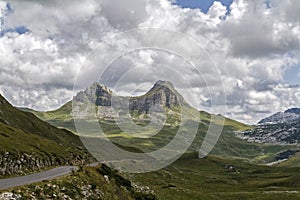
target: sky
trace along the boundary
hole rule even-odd
[[[293,107],[300,107],[300,1],[294,0],[234,0],[208,1],[200,0],[125,0],[103,0],[69,1],[65,0],[37,1],[0,0],[0,92],[15,106],[32,108],[38,110],[49,110],[56,109],[71,99],[79,91],[87,87],[95,81],[99,81],[107,85],[119,94],[130,95],[144,94],[158,79],[170,80],[190,104],[202,110],[224,115],[248,124],[252,124],[269,115]]]
[[[174,0],[173,3],[183,8],[200,9],[202,12],[207,13],[210,7],[213,5],[214,1],[215,0]],[[233,0],[220,0],[217,2],[220,2],[228,8],[226,9],[229,9],[231,4]]]

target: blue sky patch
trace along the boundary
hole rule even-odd
[[[298,64],[288,69],[285,74],[284,78],[284,82],[292,85],[300,84],[300,63],[298,63]]]
[[[15,32],[21,35],[22,34],[24,34],[31,31],[24,26],[17,26],[19,27],[6,29],[0,31],[0,35],[1,37],[6,33],[11,32]]]
[[[176,3],[174,4],[181,6],[179,7],[195,9],[197,8],[201,9],[202,12],[207,13],[209,9],[214,2],[215,0],[176,0]],[[218,1],[222,3],[223,5],[227,7],[227,9],[228,11],[231,4],[232,4],[233,0],[216,0]]]
[[[270,0],[266,0],[265,3],[266,7],[270,9],[271,8],[271,4]]]

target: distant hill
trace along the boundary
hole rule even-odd
[[[64,129],[59,129],[41,120],[33,114],[29,112],[25,112],[15,108],[2,96],[0,94],[0,139],[1,143],[0,150],[0,175],[19,174],[23,174],[28,171],[37,170],[47,167],[58,165],[71,164],[80,164],[78,163],[94,160],[85,149],[79,137]]]
[[[272,115],[259,121],[258,124],[269,124],[284,123],[289,122],[300,121],[300,108],[292,108],[283,112],[279,112]]]
[[[249,141],[253,141],[261,143],[290,144],[300,144],[300,108],[292,108],[283,112],[279,112],[272,115],[266,118],[262,119],[254,129],[243,132],[242,135],[243,138]]]
[[[291,159],[287,163],[299,163],[299,157],[300,147],[300,108],[292,108],[282,112],[275,113],[275,114],[263,119],[255,126],[251,129],[244,131],[240,132],[236,132],[236,135],[240,138],[252,143],[259,143],[265,145],[289,145],[290,147],[276,155],[276,160],[280,160]]]

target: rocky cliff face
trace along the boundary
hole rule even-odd
[[[279,112],[266,118],[261,120],[253,129],[245,131],[241,133],[237,133],[237,137],[238,136],[250,142],[266,143],[289,144],[300,144],[300,108],[292,108],[283,112]]]
[[[84,102],[88,101],[94,103],[98,106],[109,106],[111,105],[112,91],[108,88],[105,86],[98,83],[95,83],[89,87],[84,91],[78,93],[74,98],[74,100],[80,102]]]
[[[287,110],[283,112],[281,112],[275,113],[275,114],[263,119],[260,122],[259,120],[259,124],[268,124],[285,123],[297,121],[300,121],[300,108],[292,108]]]
[[[172,83],[171,83],[167,81],[159,81],[154,84],[154,85],[145,95],[137,97],[134,97],[130,98],[130,101],[129,106],[130,110],[137,110],[141,112],[145,112],[147,113],[151,107],[156,106],[162,106],[170,109],[174,109],[176,106],[180,106],[180,104],[184,101],[182,97],[175,89]]]
[[[0,176],[13,175],[25,175],[26,173],[44,169],[48,167],[62,165],[75,165],[82,164],[83,157],[79,155],[70,155],[70,157],[66,158],[50,156],[49,157],[45,156],[43,157],[39,155],[35,154],[31,154],[23,152],[17,152],[19,153],[5,151],[7,152],[0,152]]]
[[[154,85],[146,94],[141,96],[135,97],[120,97],[114,96],[114,100],[121,104],[126,99],[129,103],[129,109],[147,113],[151,107],[155,106],[163,106],[170,109],[173,109],[181,104],[188,104],[184,100],[182,96],[177,92],[172,83],[165,81],[157,81]],[[113,93],[110,89],[105,86],[98,83],[95,83],[84,91],[79,93],[74,97],[74,101],[83,103],[88,102],[92,103],[100,107],[110,107],[112,103]],[[103,111],[108,109],[101,108],[99,109]]]

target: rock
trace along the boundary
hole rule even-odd
[[[21,195],[13,194],[15,193],[6,192],[1,194],[0,195],[0,200],[17,200],[21,199]]]
[[[88,101],[98,106],[109,106],[111,105],[112,91],[105,86],[98,83],[95,83],[92,85],[83,92],[79,92],[74,98],[74,100],[79,102],[83,102],[83,103]]]
[[[104,178],[107,183],[110,183],[109,177],[106,175],[104,175]]]

